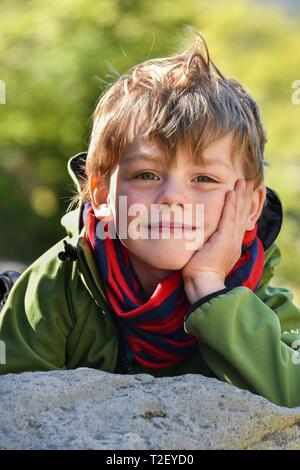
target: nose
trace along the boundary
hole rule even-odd
[[[190,202],[187,197],[184,187],[183,182],[179,180],[179,178],[170,178],[165,181],[160,189],[160,191],[156,198],[154,202],[159,205],[163,205],[163,204],[171,206],[175,205],[179,205],[183,209],[186,204]]]

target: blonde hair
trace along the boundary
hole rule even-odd
[[[106,90],[99,100],[92,116],[93,124],[85,167],[86,179],[83,180],[77,202],[89,202],[88,176],[95,175],[108,186],[111,174],[118,163],[125,147],[129,143],[138,135],[153,139],[165,156],[167,163],[174,158],[178,144],[183,143],[190,148],[195,162],[202,162],[202,150],[215,140],[226,136],[229,132],[233,131],[232,152],[232,159],[241,154],[243,159],[244,174],[247,179],[254,179],[256,189],[264,180],[264,165],[270,165],[264,158],[264,149],[266,141],[266,134],[261,121],[258,107],[255,101],[237,80],[224,77],[210,58],[207,45],[203,36],[192,27],[186,26],[195,36],[192,44],[181,52],[167,57],[148,60],[131,68]]]

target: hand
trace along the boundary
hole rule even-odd
[[[232,269],[241,256],[242,244],[251,209],[254,181],[240,179],[236,182],[234,190],[226,192],[224,205],[218,228],[201,248],[197,250],[182,270],[182,276],[184,281],[186,293],[191,303],[192,302],[210,293],[225,287],[225,277]]]

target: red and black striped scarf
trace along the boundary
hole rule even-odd
[[[191,305],[188,301],[185,293],[181,271],[175,271],[159,283],[151,296],[147,296],[131,262],[128,251],[118,237],[102,239],[96,236],[97,223],[105,223],[95,217],[92,206],[89,202],[85,207],[83,214],[83,220],[85,227],[85,236],[92,250],[100,274],[107,298],[117,319],[127,351],[141,365],[151,368],[161,368],[171,366],[187,357],[196,350],[198,342],[194,336],[187,334],[184,328],[184,318]],[[226,289],[242,285],[254,291],[258,286],[264,267],[264,249],[261,241],[257,235],[257,223],[254,229],[246,232],[243,241],[241,257],[227,276],[225,280]]]

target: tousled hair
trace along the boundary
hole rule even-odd
[[[254,179],[254,189],[264,182],[264,166],[270,165],[264,158],[264,149],[267,138],[256,102],[237,80],[225,77],[211,60],[206,42],[202,34],[192,27],[186,26],[195,36],[191,44],[181,52],[167,57],[150,59],[133,67],[126,73],[120,76],[115,83],[109,86],[99,99],[92,117],[93,125],[84,172],[87,178],[82,179],[80,193],[76,198],[78,203],[86,203],[90,200],[88,179],[91,175],[98,177],[105,185],[109,185],[110,176],[118,163],[125,148],[137,136],[153,139],[169,163],[174,159],[178,145],[184,143],[191,151],[193,161],[202,163],[203,150],[215,140],[223,137],[232,132],[232,161],[238,157],[243,159],[244,174],[246,179]]]

